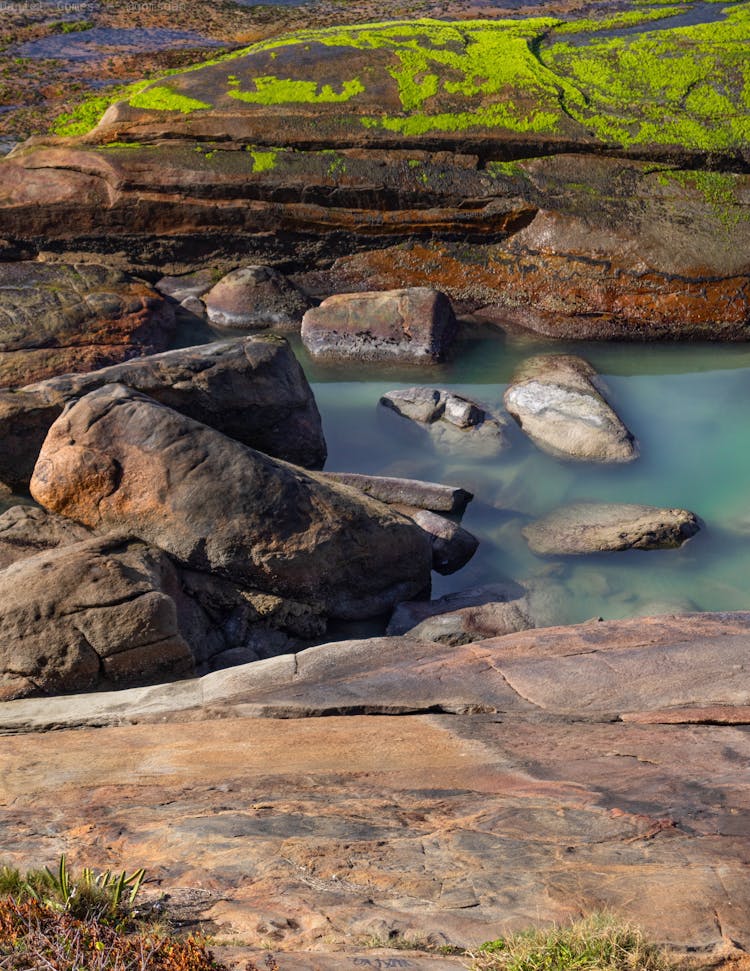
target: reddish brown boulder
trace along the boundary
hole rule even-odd
[[[315,605],[331,616],[347,618],[374,616],[429,586],[431,557],[429,539],[415,524],[372,499],[257,452],[138,393],[117,385],[108,385],[74,402],[51,427],[30,482],[32,494],[42,505],[93,528],[125,531],[161,548],[189,568],[221,575],[243,588],[257,589]]]
[[[305,312],[310,306],[310,300],[280,272],[269,266],[246,266],[235,270],[226,275],[202,297],[209,321],[217,328],[258,330],[263,329],[298,329]]]
[[[443,358],[455,335],[456,322],[450,302],[441,292],[426,287],[420,287],[381,293],[372,292],[336,295],[328,298],[318,307],[306,312],[302,324],[302,339],[310,354],[316,358],[373,361],[400,361],[410,363],[435,363]]]

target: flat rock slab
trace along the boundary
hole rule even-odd
[[[0,314],[0,387],[15,387],[56,374],[72,371],[86,371],[141,355],[156,353],[166,348],[174,327],[174,312],[162,295],[143,282],[104,266],[21,262],[0,264],[0,288],[2,295]]]
[[[602,395],[596,371],[583,359],[575,356],[551,354],[533,357],[523,363],[515,374],[504,396],[505,407],[522,429],[542,450],[558,457],[604,463],[630,462],[638,456],[638,449],[631,434]]]
[[[750,945],[748,785],[738,767],[750,758],[748,729],[722,726],[650,726],[621,724],[541,723],[528,718],[420,715],[390,718],[361,716],[279,721],[236,719],[70,731],[5,738],[0,753],[0,856],[19,867],[53,864],[64,851],[73,866],[147,868],[151,888],[180,895],[187,888],[200,903],[198,916],[219,942],[245,943],[254,951],[271,940],[283,966],[284,949],[331,953],[370,936],[400,936],[471,946],[535,924],[607,908],[637,922],[657,941],[707,957]],[[380,955],[348,967],[412,969],[412,963],[383,963]]]
[[[389,504],[411,506],[435,512],[443,512],[461,515],[474,495],[463,488],[442,484],[395,477],[376,476],[357,473],[325,472],[322,477],[352,487],[368,496]]]
[[[632,549],[652,550],[677,547],[699,531],[700,525],[695,513],[682,509],[671,509],[632,504],[600,503],[574,503],[554,510],[548,515],[524,527],[522,533],[533,552],[543,555],[572,555]]]

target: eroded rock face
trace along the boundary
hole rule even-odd
[[[288,344],[281,338],[258,336],[176,350],[81,375],[68,374],[14,391],[0,391],[0,481],[25,490],[48,429],[61,413],[65,403],[106,384],[119,383],[135,389],[258,450],[305,467],[321,468],[327,455],[318,409],[306,378]]]
[[[400,361],[408,363],[436,363],[443,358],[456,333],[456,320],[449,300],[439,291],[424,286],[385,292],[370,292],[333,295],[305,314],[302,325],[302,339],[310,354],[316,358],[361,360],[366,361]]]
[[[473,556],[479,545],[479,541],[475,536],[455,522],[445,517],[426,510],[417,510],[406,513],[429,535],[432,548],[432,565],[434,570],[443,575],[449,575],[462,568]]]
[[[23,262],[0,264],[0,287],[3,296],[0,311],[0,387],[15,387],[56,374],[90,370],[137,356],[156,353],[165,349],[174,325],[173,311],[161,295],[146,284],[104,266]]]
[[[0,516],[0,570],[21,559],[25,559],[40,552],[71,544],[88,539],[91,535],[87,528],[75,522],[35,506],[17,505],[9,509]]]
[[[699,531],[700,525],[695,513],[682,509],[668,509],[642,505],[607,503],[575,503],[559,508],[523,528],[522,532],[533,552],[544,555],[570,555],[631,549],[657,549],[677,547]]]
[[[166,554],[137,541],[117,538],[95,538],[21,560],[0,572],[0,696],[3,700],[34,694],[55,694],[87,690],[104,685],[118,686],[190,674],[194,668],[190,647],[180,633],[174,596],[179,589],[178,577]]]
[[[570,355],[541,355],[528,360],[518,369],[504,396],[505,407],[529,437],[543,450],[558,457],[605,463],[630,462],[638,456],[638,449],[633,437],[598,390],[596,371],[583,359]]]
[[[310,306],[310,300],[282,274],[272,267],[259,265],[238,268],[225,276],[202,297],[209,321],[216,327],[231,329],[296,329],[300,326],[304,313]]]
[[[421,386],[388,392],[380,398],[379,404],[394,411],[401,416],[424,426],[438,447],[442,449],[470,449],[473,453],[490,456],[500,453],[508,444],[506,430],[507,421],[464,396],[446,390]]]
[[[375,501],[257,452],[122,386],[110,385],[89,394],[71,405],[50,429],[32,477],[31,492],[42,505],[94,528],[125,530],[163,549],[189,568],[218,574],[244,588],[258,589],[315,605],[333,617],[352,618],[372,616],[429,586],[431,550],[425,534],[408,520]]]

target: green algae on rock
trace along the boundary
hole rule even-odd
[[[498,143],[522,137],[523,141],[605,145],[643,155],[661,150],[704,152],[746,151],[750,142],[750,82],[745,53],[750,42],[750,9],[745,4],[722,11],[722,19],[692,26],[648,28],[648,20],[679,14],[680,7],[638,10],[600,20],[563,21],[549,16],[515,20],[447,22],[425,19],[308,30],[256,44],[167,76],[120,89],[114,97],[96,96],[64,118],[56,133],[80,135],[91,129],[104,109],[110,109],[90,138],[107,137],[115,127],[119,137],[191,136],[241,139],[257,144],[297,144],[319,139],[338,145],[391,144],[399,138],[443,137],[446,141],[459,133],[477,138],[490,158],[508,154]],[[602,32],[633,24],[645,28],[611,37]],[[180,123],[179,116],[197,113],[204,117]]]

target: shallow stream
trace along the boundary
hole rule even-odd
[[[314,364],[299,344],[294,344],[317,396],[329,449],[328,469],[414,477],[466,487],[476,494],[462,521],[482,542],[476,555],[464,569],[449,577],[435,577],[433,596],[504,579],[533,582],[539,608],[550,623],[580,622],[595,616],[614,618],[683,610],[733,610],[750,608],[750,346],[744,345],[683,345],[508,343],[497,333],[484,331],[464,338],[447,364],[431,369],[355,367]],[[591,362],[606,381],[611,402],[640,443],[641,457],[630,465],[602,466],[557,460],[539,451],[511,422],[511,446],[493,459],[474,457],[468,452],[437,452],[425,431],[377,404],[385,391],[419,383],[453,389],[495,408],[502,408],[502,395],[517,363],[529,355],[555,351],[579,354]],[[581,557],[539,558],[529,551],[519,531],[526,522],[564,502],[585,499],[682,507],[692,510],[704,521],[702,531],[678,550],[614,553]]]

